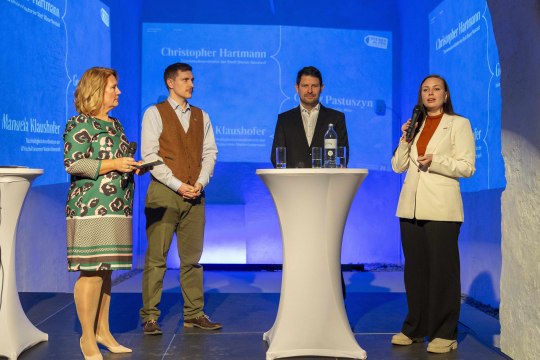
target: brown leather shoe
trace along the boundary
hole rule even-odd
[[[145,322],[144,321],[143,330],[145,335],[161,335],[162,331],[158,324],[156,320],[149,320]]]
[[[207,330],[216,330],[222,328],[222,324],[214,322],[211,321],[207,315],[202,315],[198,317],[191,319],[185,319],[184,322],[184,327],[190,328],[192,327],[196,327]]]

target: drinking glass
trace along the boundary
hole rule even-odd
[[[344,146],[338,146],[337,150],[336,159],[336,167],[339,168],[346,168],[347,166],[346,151],[346,147]]]
[[[312,168],[322,168],[323,163],[322,156],[322,148],[320,147],[313,147],[312,150]]]
[[[286,147],[276,147],[276,168],[281,169],[287,168],[286,167]]]

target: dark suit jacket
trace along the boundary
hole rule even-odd
[[[311,145],[308,144],[302,120],[300,106],[279,114],[275,130],[271,156],[271,162],[275,168],[275,150],[277,146],[285,146],[287,155],[287,168],[311,168],[311,147],[324,147],[324,135],[328,129],[328,125],[332,123],[337,134],[338,138],[338,146],[345,146],[347,150],[347,163],[349,159],[349,145],[344,113],[325,107],[321,104],[319,113]]]

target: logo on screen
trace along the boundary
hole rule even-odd
[[[364,38],[364,43],[368,46],[383,49],[387,49],[388,47],[388,39],[386,38],[373,35],[369,35],[365,37]]]
[[[109,15],[106,11],[105,9],[101,8],[100,14],[101,12],[101,18],[104,24],[108,27],[109,27]]]

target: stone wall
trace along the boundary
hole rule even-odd
[[[540,269],[540,87],[540,74],[538,70],[540,55],[540,45],[537,40],[540,29],[540,3],[536,0],[521,0],[518,7],[517,2],[488,0],[501,63],[502,117],[502,144],[507,187],[502,196],[502,257],[500,322],[501,320],[501,350],[516,360],[540,358]]]

